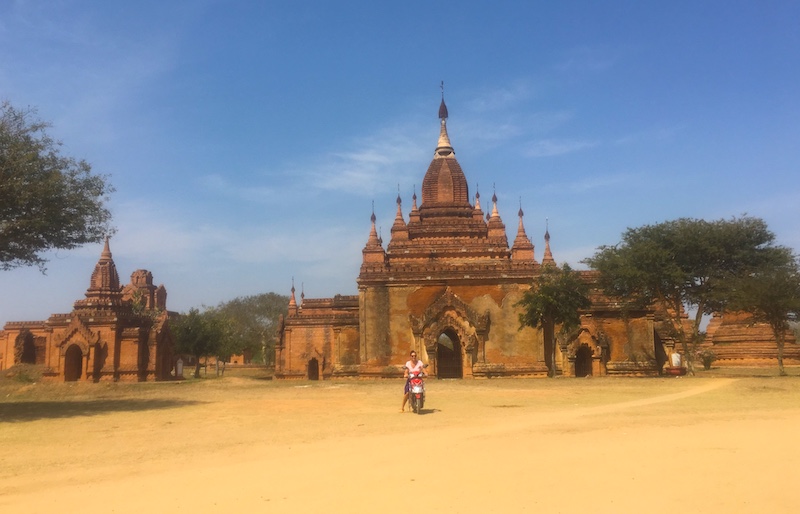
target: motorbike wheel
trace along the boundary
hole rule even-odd
[[[412,412],[417,413],[418,409],[417,400],[413,392],[410,396],[410,405]]]
[[[423,399],[421,396],[416,402],[417,409],[416,412],[417,414],[421,414],[422,413]]]

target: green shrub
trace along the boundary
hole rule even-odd
[[[698,352],[698,356],[703,364],[704,370],[709,370],[714,361],[717,359],[716,355],[711,350],[707,349],[703,349],[702,351]]]

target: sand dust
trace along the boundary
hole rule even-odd
[[[800,508],[796,486],[799,471],[800,379],[590,379],[459,381],[428,381],[428,402],[422,415],[399,413],[401,385],[385,382],[279,383],[232,377],[199,383],[139,385],[82,384],[50,404],[53,388],[37,394],[37,387],[10,393],[0,407],[0,510],[4,512],[407,512],[417,510],[436,512],[672,512],[797,512]]]

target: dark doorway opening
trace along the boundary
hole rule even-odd
[[[77,381],[81,378],[82,372],[82,366],[83,356],[80,348],[76,345],[71,345],[65,353],[64,362],[64,373],[65,381]]]
[[[437,378],[463,378],[463,373],[462,364],[461,345],[456,334],[450,330],[441,333],[437,341],[436,352],[437,374]]]
[[[36,364],[36,351],[34,337],[32,333],[28,331],[26,331],[20,334],[22,348],[20,358],[20,363],[27,364]]]
[[[587,344],[583,344],[577,349],[575,360],[575,373],[576,377],[584,377],[592,375],[592,359],[593,353],[591,349]]]
[[[319,380],[319,363],[316,358],[312,358],[308,363],[308,380]]]

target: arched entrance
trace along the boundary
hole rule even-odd
[[[36,351],[33,333],[26,330],[19,335],[20,340],[17,341],[21,346],[21,350],[19,362],[23,364],[36,364]]]
[[[463,378],[462,358],[461,345],[457,336],[453,330],[449,329],[441,334],[437,340],[436,349],[437,378]]]
[[[308,363],[308,380],[319,380],[319,363],[316,358],[312,358]]]
[[[575,377],[584,377],[592,375],[592,361],[593,353],[588,344],[583,344],[576,350],[575,361]]]
[[[64,373],[65,381],[78,381],[81,377],[82,373],[83,355],[79,346],[72,344],[66,351],[64,357]]]

